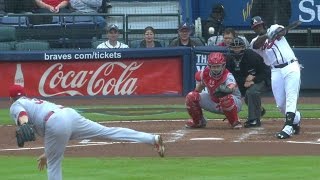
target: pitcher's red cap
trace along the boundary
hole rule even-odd
[[[9,88],[9,96],[12,98],[14,98],[18,96],[22,96],[26,95],[26,94],[24,89],[25,88],[20,85],[15,84],[13,85]]]

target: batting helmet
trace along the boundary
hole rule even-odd
[[[232,42],[231,42],[229,46],[232,57],[233,56],[237,59],[241,58],[243,55],[246,48],[246,47],[245,43],[243,39],[239,37],[235,37]]]
[[[225,69],[226,61],[225,57],[222,53],[218,52],[212,52],[214,53],[210,53],[208,57],[208,66],[210,69],[210,76],[214,78],[214,79],[218,79],[222,76],[223,72]]]
[[[251,21],[251,28],[257,27],[256,26],[261,24],[265,25],[265,24],[261,17],[260,16],[256,16],[252,18]]]

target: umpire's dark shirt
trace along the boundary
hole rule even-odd
[[[227,69],[233,74],[235,78],[241,93],[243,97],[247,88],[244,87],[245,80],[247,76],[251,74],[251,75],[255,76],[254,83],[258,83],[264,81],[268,79],[268,71],[270,71],[270,68],[264,64],[262,57],[250,49],[246,49],[243,55],[241,62],[240,62],[238,68],[233,58],[233,56],[228,55],[226,66]]]

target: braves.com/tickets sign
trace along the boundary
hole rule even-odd
[[[24,85],[28,94],[32,96],[41,96],[45,97],[60,96],[85,96],[108,95],[141,95],[182,94],[182,62],[180,58],[165,59],[157,58],[158,59],[138,60],[104,61],[87,61],[42,62],[0,63],[0,71],[3,87],[8,87],[14,83]],[[8,89],[0,88],[0,97],[8,97]]]

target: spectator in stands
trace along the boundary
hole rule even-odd
[[[204,46],[204,44],[199,38],[199,41],[197,41],[193,39],[192,40],[190,36],[192,32],[192,26],[190,24],[186,23],[182,23],[179,27],[178,29],[178,33],[179,37],[172,40],[170,44],[169,45],[170,47],[181,46],[191,47],[200,46]]]
[[[223,33],[223,38],[219,38],[218,36],[213,36],[208,39],[208,46],[212,46],[216,45],[221,46],[228,46],[233,40],[236,36],[236,33],[234,29],[232,28],[226,28]]]
[[[70,4],[72,9],[77,13],[93,14],[97,14],[99,10],[102,6],[103,0],[70,0]],[[105,27],[106,25],[106,19],[101,16],[93,16],[94,18],[94,22],[96,22],[97,23],[99,27]]]
[[[38,8],[36,11],[36,12],[41,13],[57,13],[62,12],[60,13],[70,12],[69,8],[68,10],[67,8],[69,4],[69,1],[67,0],[35,0],[36,4],[37,4]]]
[[[125,48],[129,48],[128,45],[125,44],[118,41],[119,33],[119,29],[117,25],[113,24],[112,24],[108,26],[106,30],[107,30],[107,35],[108,39],[107,41],[102,43],[97,46],[97,49],[114,49]]]
[[[160,42],[155,40],[154,37],[155,39],[155,29],[153,27],[149,26],[144,29],[144,40],[142,40],[139,46],[141,48],[147,48],[162,47],[161,43]]]
[[[71,12],[69,8],[68,10],[69,0],[35,0],[37,7],[35,10],[35,13],[54,13],[52,14],[61,13],[67,13]],[[52,16],[39,16],[37,17],[33,17],[31,21],[32,24],[48,24],[52,23]]]
[[[254,0],[252,6],[251,13],[251,17],[259,16],[263,19],[266,24],[267,28],[268,27],[273,24],[277,24],[285,26],[287,26],[291,17],[291,0],[267,0],[269,1],[263,0]]]
[[[225,15],[224,6],[221,4],[217,4],[213,6],[212,11],[212,12],[205,23],[204,22],[203,35],[206,41],[211,37],[209,36],[217,36],[222,35],[223,32],[225,28],[223,24],[224,17]],[[208,30],[209,30],[210,27],[212,27],[215,29],[214,34],[210,35]]]
[[[232,28],[226,28],[223,33],[223,37],[222,41],[218,38],[216,37],[218,36],[213,36],[208,39],[208,46],[212,46],[216,45],[221,46],[229,46],[232,41],[233,41],[235,37],[240,37],[244,42],[247,48],[248,46],[249,48],[249,43],[247,39],[243,36],[241,36],[237,35],[236,31]]]

